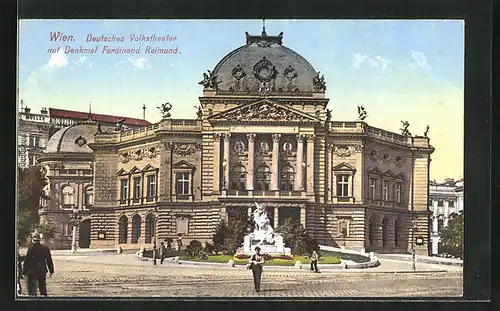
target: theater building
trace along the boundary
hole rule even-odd
[[[430,155],[434,150],[427,137],[402,135],[373,127],[361,120],[339,121],[326,109],[329,99],[325,97],[326,84],[324,80],[306,59],[283,45],[283,35],[269,36],[264,32],[258,36],[246,35],[246,43],[223,57],[213,69],[202,76],[203,94],[199,99],[201,108],[196,119],[173,119],[166,107],[161,122],[146,127],[125,131],[104,131],[87,140],[88,147],[93,150],[93,205],[89,207],[91,248],[121,247],[126,248],[151,247],[153,235],[162,240],[182,233],[185,243],[195,239],[205,242],[211,240],[216,226],[222,218],[231,221],[232,212],[238,209],[248,211],[256,201],[267,206],[273,227],[279,227],[287,217],[299,220],[310,234],[321,244],[385,252],[408,252],[412,246],[412,237],[422,237],[423,244],[417,246],[417,252],[427,254],[428,232],[428,182]]]

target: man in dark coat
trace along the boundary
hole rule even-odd
[[[31,296],[37,296],[37,291],[36,284],[38,284],[41,296],[47,296],[46,277],[47,272],[49,272],[51,277],[54,272],[54,267],[51,255],[50,249],[46,246],[40,243],[41,239],[39,234],[35,233],[32,237],[33,244],[29,247],[25,259],[23,269],[23,274],[27,275],[27,280],[28,294]]]

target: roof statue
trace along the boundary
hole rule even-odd
[[[161,105],[162,106],[156,107],[159,109],[162,114],[163,119],[169,118],[171,117],[170,110],[172,109],[172,105],[168,102]]]

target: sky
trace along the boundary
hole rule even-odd
[[[262,30],[262,20],[21,20],[19,29],[18,70],[19,99],[35,113],[43,107],[87,111],[91,102],[93,113],[97,113],[142,118],[142,107],[146,104],[146,119],[154,124],[162,118],[157,107],[166,102],[173,103],[172,114],[174,118],[196,118],[196,108],[204,87],[198,84],[207,68],[212,70],[225,55],[246,43],[245,31],[258,36]],[[346,121],[357,119],[357,105],[364,105],[368,115],[367,121],[370,125],[400,133],[401,121],[408,121],[411,134],[422,135],[429,124],[430,142],[436,149],[432,156],[430,178],[438,180],[463,177],[464,45],[464,23],[460,20],[265,20],[267,35],[276,35],[283,31],[283,44],[301,55],[325,77],[328,98],[333,120]],[[174,38],[171,42],[131,42],[130,35],[153,35]],[[100,53],[105,45],[110,47],[141,48],[139,55]],[[146,45],[177,50],[177,54],[145,54]],[[87,42],[90,34],[94,38],[104,36],[124,37],[124,42]],[[66,53],[66,46],[76,49],[98,47],[98,54]],[[74,36],[71,41],[51,41],[51,32]],[[60,47],[58,52],[48,51]]]

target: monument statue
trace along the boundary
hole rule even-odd
[[[254,239],[264,241],[268,243],[274,243],[274,231],[270,224],[270,221],[268,217],[266,209],[261,205],[255,202],[256,208],[253,214],[253,219],[255,223],[254,234]]]
[[[283,254],[290,255],[290,248],[286,248],[284,244],[282,235],[274,231],[270,223],[267,212],[263,205],[255,203],[256,208],[253,212],[253,219],[255,224],[254,231],[244,237],[243,252],[247,254],[251,253],[258,246],[260,247],[263,253],[272,254]]]

